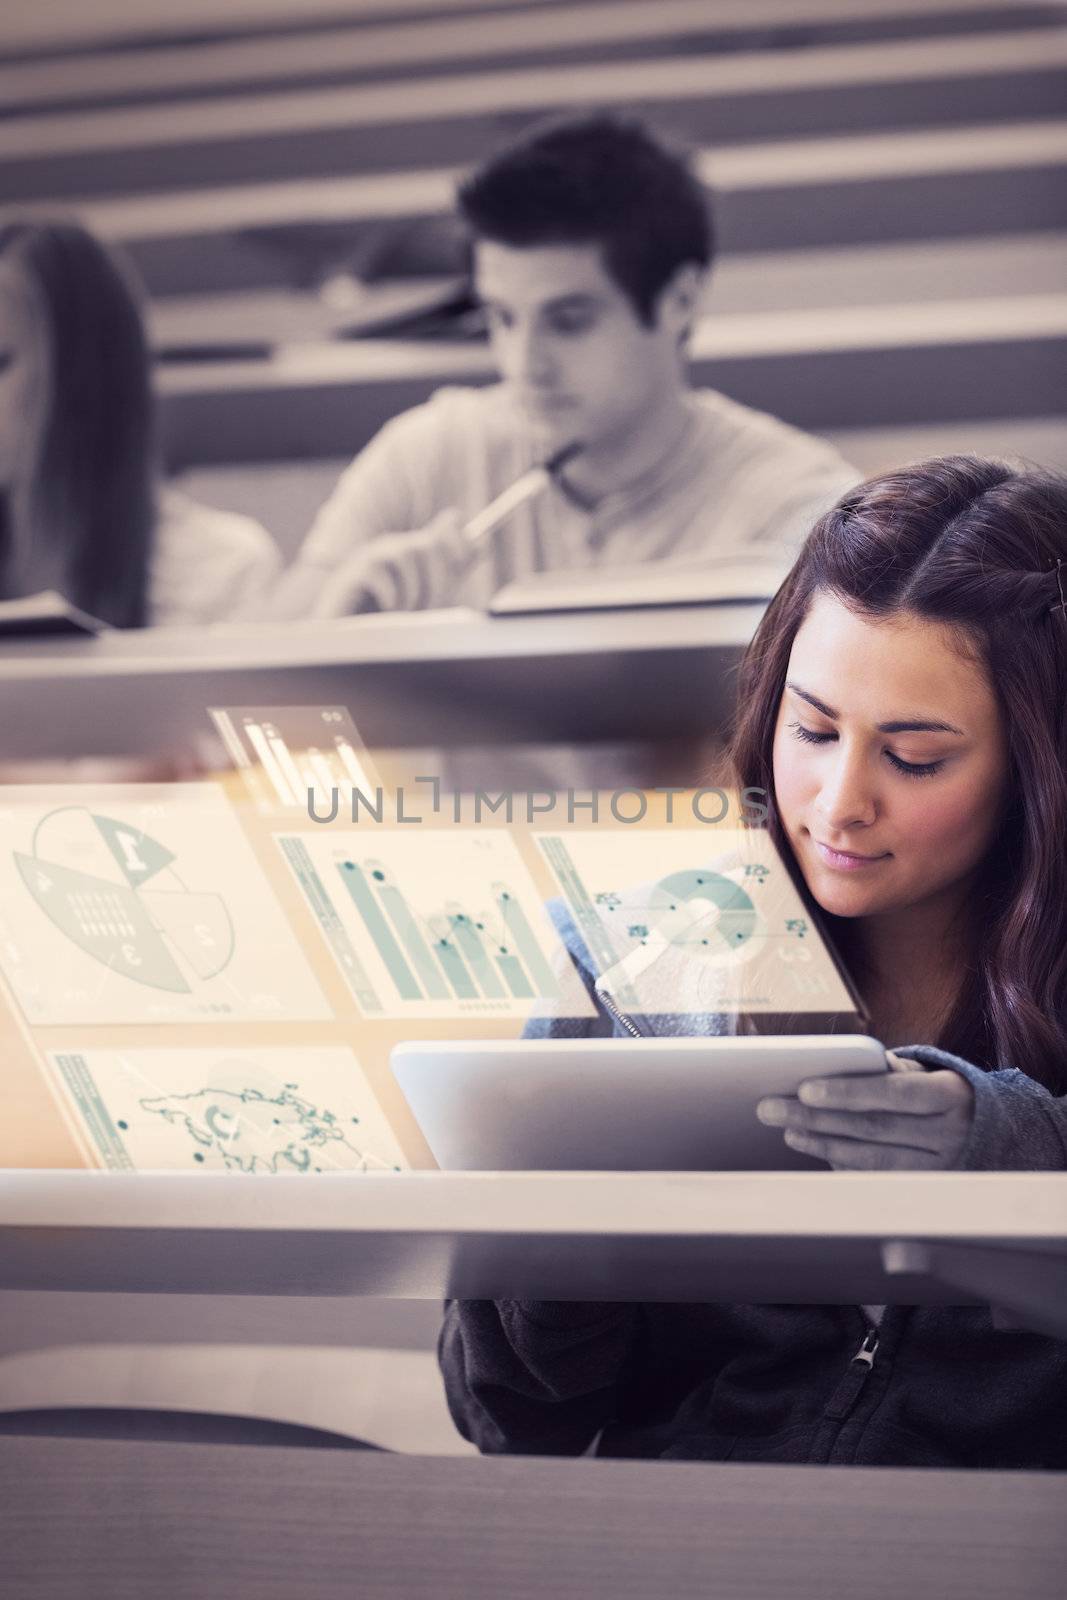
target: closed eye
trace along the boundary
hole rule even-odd
[[[945,764],[943,760],[926,763],[910,763],[903,760],[890,751],[885,749],[884,754],[892,766],[903,774],[912,777],[920,778],[934,776]],[[818,732],[808,728],[798,722],[788,724],[795,737],[806,743],[821,745],[836,739],[837,734]]]
[[[945,764],[943,760],[939,760],[927,763],[909,763],[898,757],[887,749],[884,753],[893,766],[902,773],[914,777],[930,777],[937,773]]]

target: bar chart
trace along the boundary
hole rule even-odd
[[[369,808],[378,806],[378,781],[346,707],[287,706],[271,708],[211,708],[209,714],[259,811],[314,814],[316,820],[327,820],[333,811],[346,819],[352,815],[352,794],[358,793]]]
[[[277,836],[278,843],[361,1010],[368,1016],[425,1016],[457,1018],[478,1013],[523,1019],[540,1006],[552,1006],[559,997],[559,963],[566,960],[516,846],[508,835],[471,829],[400,835],[399,830],[375,830],[373,837],[354,831]]]

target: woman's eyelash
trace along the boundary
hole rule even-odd
[[[945,761],[941,760],[923,764],[908,763],[886,750],[886,757],[896,769],[907,776],[919,778],[934,776],[943,766]],[[808,743],[820,745],[832,740],[836,735],[828,733],[821,733],[807,728],[798,722],[793,722],[788,725],[798,739]]]
[[[816,744],[824,743],[835,736],[831,734],[819,733],[807,728],[798,722],[793,722],[788,725],[795,733],[796,737],[805,742]]]
[[[891,764],[904,774],[913,777],[920,778],[933,776],[944,766],[944,762],[940,760],[923,764],[915,764],[905,762],[888,751],[884,752]]]

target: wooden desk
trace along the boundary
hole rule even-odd
[[[705,738],[724,727],[734,702],[734,669],[762,614],[763,605],[733,604],[496,618],[466,608],[295,623],[272,627],[232,624],[211,628],[114,631],[93,639],[46,639],[0,642],[0,748],[6,761],[103,756],[149,758],[196,751],[212,732],[206,706],[350,705],[363,742],[374,750],[420,747],[494,746],[499,754],[483,780],[500,788],[507,745]]]
[[[0,1539],[10,1600],[196,1600],[222,1595],[234,1600],[533,1600],[577,1596],[585,1600],[770,1600],[824,1600],[836,1594],[878,1600],[1060,1600],[1067,1543],[1064,1475],[545,1459],[443,1460],[322,1450],[7,1438],[0,1441]]]

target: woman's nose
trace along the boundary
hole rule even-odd
[[[851,827],[869,826],[877,819],[877,803],[875,789],[865,762],[857,758],[842,756],[826,773],[816,801],[816,807],[830,831],[837,835]]]

